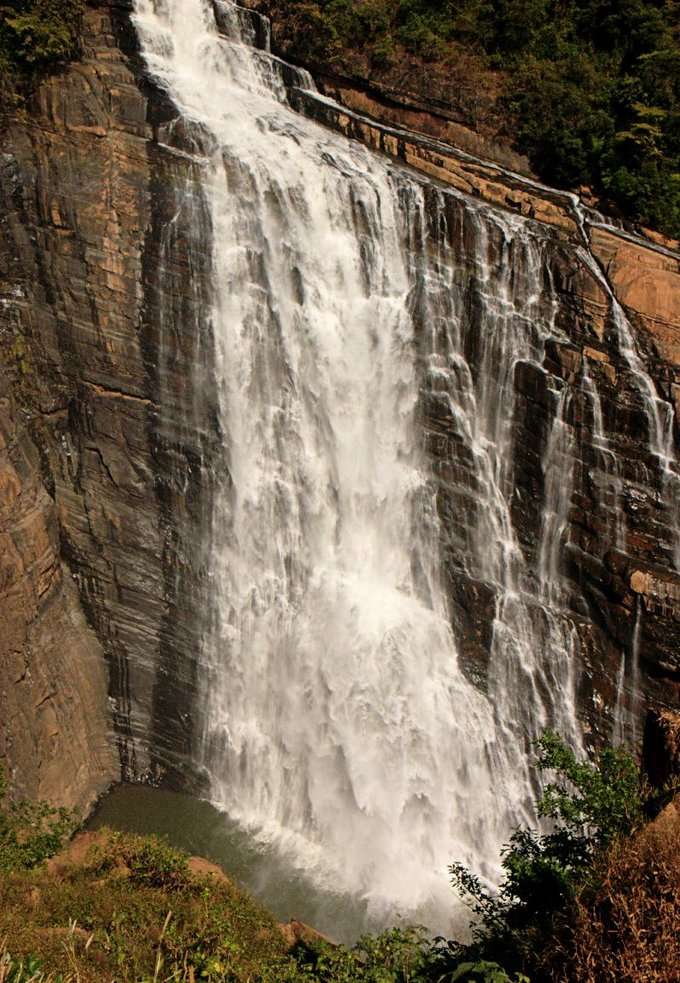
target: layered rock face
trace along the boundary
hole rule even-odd
[[[92,5],[84,16],[82,61],[43,83],[3,137],[0,192],[0,336],[2,340],[1,467],[2,595],[0,666],[3,723],[0,750],[20,791],[83,807],[115,777],[148,778],[162,775],[188,747],[188,704],[193,681],[189,657],[196,644],[196,616],[200,609],[202,545],[209,530],[209,466],[203,466],[211,440],[210,336],[200,308],[210,261],[188,268],[187,243],[201,199],[191,161],[162,146],[164,108],[159,93],[149,100],[135,68],[134,41],[124,3]],[[161,318],[158,295],[166,297]]]
[[[93,794],[116,770],[116,761],[108,740],[107,677],[101,644],[86,622],[70,571],[61,556],[59,523],[55,503],[43,483],[40,449],[32,438],[30,424],[7,388],[7,375],[2,372],[3,396],[0,406],[0,591],[2,611],[0,654],[2,725],[0,733],[0,762],[10,765],[20,789],[78,808],[86,808]]]
[[[206,622],[213,487],[227,469],[218,419],[210,299],[212,252],[196,233],[210,225],[203,197],[200,152],[164,96],[148,82],[140,60],[127,2],[103,2],[89,6],[84,23],[82,60],[41,85],[25,111],[10,122],[0,156],[0,624],[0,760],[9,763],[18,790],[83,807],[115,777],[190,783],[196,730],[196,665]],[[442,208],[439,192],[447,187],[538,222],[550,238],[549,287],[559,297],[556,340],[547,345],[541,366],[519,358],[512,366],[512,523],[528,568],[537,568],[552,474],[570,449],[570,474],[558,562],[568,588],[562,599],[578,637],[580,714],[595,743],[609,738],[625,717],[627,740],[638,740],[647,706],[680,706],[680,580],[677,571],[676,422],[671,434],[643,379],[680,412],[680,261],[676,255],[583,219],[577,203],[437,144],[398,132],[294,90],[290,97],[295,108],[429,178],[429,242],[449,235],[447,248],[458,252],[469,310],[465,355],[471,367],[480,354],[474,312],[480,285],[475,231],[460,200]],[[474,506],[475,487],[454,420],[424,386],[421,402],[424,438],[437,478],[448,592],[463,660],[471,677],[483,687],[497,602],[493,583],[471,570],[466,555],[466,520]],[[512,260],[497,232],[489,235],[483,263],[498,268]],[[626,330],[634,332],[635,358],[629,354]]]

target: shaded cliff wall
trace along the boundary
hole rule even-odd
[[[201,156],[164,98],[144,80],[126,0],[101,1],[86,12],[81,62],[43,83],[3,138],[0,191],[0,528],[1,708],[0,756],[9,762],[20,790],[83,806],[115,776],[180,783],[192,780],[183,766],[191,755],[196,656],[200,647],[214,476],[225,464],[216,420],[209,296],[211,248],[194,237],[208,223],[201,191]],[[447,186],[544,223],[554,238],[553,283],[559,285],[562,339],[550,347],[540,371],[525,363],[515,367],[513,520],[527,558],[536,553],[545,489],[544,456],[557,411],[549,390],[566,384],[572,392],[567,420],[579,453],[564,542],[564,566],[572,587],[570,609],[580,642],[581,713],[595,740],[611,737],[623,653],[641,657],[643,698],[630,707],[641,718],[647,705],[680,706],[680,580],[672,568],[673,533],[659,466],[650,454],[644,400],[621,350],[610,295],[582,258],[583,232],[571,198],[522,184],[496,169],[294,93],[296,108],[430,177],[434,191]],[[680,267],[678,258],[591,226],[588,245],[628,313],[647,369],[662,397],[680,402]],[[471,495],[452,424],[425,401],[424,432],[440,481],[439,505],[448,533],[444,547],[452,609],[463,639],[463,657],[473,678],[483,678],[494,608],[491,586],[470,576],[456,531]],[[584,389],[584,364],[600,396],[605,441],[617,460],[615,492],[589,392]],[[612,540],[612,513],[618,509],[627,517],[625,543]],[[470,256],[469,295],[474,302],[474,272]],[[470,246],[469,234],[461,229],[462,256]]]
[[[0,748],[21,791],[81,806],[114,777],[159,778],[186,750],[190,737],[189,704],[193,678],[187,655],[196,644],[204,534],[208,531],[210,466],[202,467],[211,440],[210,336],[202,304],[202,285],[209,274],[209,254],[198,269],[195,248],[189,270],[187,244],[201,200],[192,159],[162,147],[163,122],[173,115],[157,92],[150,101],[140,82],[127,3],[92,4],[83,21],[83,56],[77,64],[43,82],[3,138],[0,195],[0,333],[3,354],[0,401],[3,424],[0,529],[4,537],[0,663],[3,731]],[[165,294],[164,317],[157,301]]]

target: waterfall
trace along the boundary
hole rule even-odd
[[[567,515],[572,493],[572,482],[569,464],[573,459],[573,433],[566,420],[566,416],[571,398],[571,393],[565,384],[558,397],[555,416],[543,465],[546,487],[545,503],[543,513],[543,533],[541,537],[541,554],[539,559],[540,579],[544,599],[547,604],[560,603],[562,587],[559,575],[559,565],[561,539],[567,524]]]
[[[642,619],[641,614],[641,603],[638,598],[631,640],[629,648],[623,650],[616,682],[616,702],[614,716],[613,744],[617,746],[623,746],[627,744],[636,745],[639,738],[639,711],[641,698],[640,681],[640,635]]]
[[[612,449],[605,430],[601,399],[597,386],[591,375],[587,357],[584,356],[582,371],[582,387],[591,405],[592,423],[592,446],[599,456],[598,464],[605,480],[599,490],[609,517],[607,536],[607,542],[611,543],[620,551],[625,550],[626,538],[625,517],[622,512],[620,502],[622,490],[622,482],[616,455]]]
[[[135,0],[135,22],[149,71],[180,112],[161,138],[194,158],[203,200],[193,241],[209,252],[214,287],[203,329],[212,333],[224,455],[213,508],[208,566],[211,586],[197,696],[201,733],[193,764],[206,774],[211,798],[257,836],[274,842],[324,885],[363,896],[385,913],[424,911],[440,925],[453,904],[445,869],[454,858],[466,862],[490,882],[497,881],[499,850],[517,822],[534,822],[530,742],[550,723],[579,747],[575,700],[578,645],[559,562],[573,480],[573,437],[567,392],[553,393],[553,421],[544,459],[547,511],[539,524],[537,556],[522,547],[513,524],[513,419],[518,366],[542,375],[546,343],[558,336],[549,231],[533,222],[446,192],[295,113],[286,104],[288,86],[313,87],[312,78],[269,55],[267,27],[230,3],[204,0]],[[446,582],[468,577],[484,585],[490,599],[488,663],[476,685],[462,663],[460,630]]]

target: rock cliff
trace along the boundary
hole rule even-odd
[[[126,0],[90,2],[83,24],[83,53],[79,62],[43,82],[4,134],[0,164],[0,712],[0,762],[7,761],[19,790],[83,808],[115,777],[186,782],[194,732],[193,695],[206,586],[213,480],[221,465],[209,306],[210,250],[195,241],[195,213],[203,208],[198,159],[165,97],[144,76]],[[578,202],[423,136],[396,131],[391,124],[415,125],[395,108],[387,124],[332,105],[295,90],[290,97],[298,110],[445,186],[534,219],[549,228],[555,245],[551,273],[560,293],[559,325],[566,340],[552,345],[541,373],[521,362],[515,368],[514,444],[516,457],[513,520],[527,558],[536,552],[546,479],[542,464],[556,411],[547,393],[551,377],[571,390],[567,422],[579,451],[563,546],[574,624],[581,643],[581,712],[596,741],[610,738],[623,656],[642,659],[641,697],[630,713],[640,721],[647,706],[680,706],[680,578],[674,566],[677,544],[676,464],[670,457],[664,473],[650,451],[650,422],[638,376],[644,370],[660,397],[680,408],[680,258],[674,252],[584,219]],[[439,507],[448,533],[444,551],[453,615],[461,628],[464,658],[474,678],[483,679],[493,607],[492,588],[469,574],[457,529],[471,493],[450,422],[425,398],[424,435],[440,480]],[[616,300],[632,325],[641,363],[637,369],[623,351]],[[612,540],[612,513],[619,508],[626,518],[624,541]],[[584,366],[599,395],[597,406],[583,384]],[[581,254],[586,246],[599,265],[591,270]]]
[[[3,727],[0,748],[21,791],[81,806],[117,776],[152,777],[167,767],[165,749],[185,750],[189,735],[183,707],[193,684],[190,661],[200,589],[200,553],[206,526],[209,468],[200,467],[211,438],[187,420],[210,421],[210,377],[199,394],[188,386],[187,364],[208,362],[209,338],[202,337],[195,313],[206,269],[188,269],[185,248],[188,210],[201,204],[191,200],[192,165],[161,143],[165,108],[159,94],[150,100],[136,59],[127,3],[91,4],[83,21],[83,58],[61,73],[45,80],[3,136],[0,202],[0,338],[2,342],[1,442],[2,626],[0,657]],[[160,291],[172,293],[178,323],[162,324],[156,297]]]

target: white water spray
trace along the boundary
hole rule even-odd
[[[540,226],[430,188],[362,148],[293,113],[286,105],[286,84],[311,87],[310,77],[253,48],[248,18],[227,2],[214,7],[206,0],[135,0],[135,19],[150,72],[179,108],[185,148],[192,140],[203,166],[207,220],[197,235],[212,252],[214,291],[209,320],[215,339],[225,466],[213,514],[211,618],[200,668],[202,741],[197,761],[209,776],[212,798],[258,835],[272,840],[323,883],[362,895],[388,913],[436,910],[434,923],[451,907],[445,866],[458,858],[494,881],[501,846],[516,822],[533,820],[529,742],[550,722],[578,746],[575,700],[576,632],[555,601],[559,594],[558,547],[569,497],[556,485],[555,521],[543,523],[538,574],[526,561],[511,522],[514,375],[521,361],[540,367],[556,310],[546,258],[550,247]],[[443,437],[463,444],[468,472],[452,479],[469,513],[458,517],[467,574],[487,584],[494,599],[485,694],[463,674],[442,575],[443,503],[422,438],[418,411],[425,394],[440,405]],[[555,430],[561,470],[570,467],[563,405]]]

